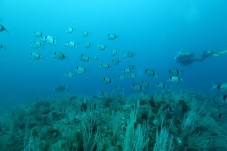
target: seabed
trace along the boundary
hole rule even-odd
[[[39,100],[28,106],[18,107],[9,111],[0,113],[0,150],[3,151],[223,151],[227,150],[227,123],[227,111],[221,109],[213,104],[212,99],[197,93],[187,92],[168,92],[158,92],[151,95],[147,95],[140,93],[131,96],[115,95],[108,95],[88,97],[74,96],[62,98],[44,99]]]

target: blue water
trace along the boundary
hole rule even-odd
[[[5,45],[8,49],[0,49],[0,97],[2,104],[6,105],[28,102],[36,98],[40,98],[53,97],[61,95],[95,95],[101,91],[112,93],[116,85],[122,85],[126,94],[131,94],[136,92],[131,88],[133,82],[139,82],[146,80],[150,82],[151,86],[148,92],[151,93],[157,90],[155,86],[156,82],[164,82],[168,84],[170,89],[196,91],[208,94],[214,94],[219,92],[215,91],[211,91],[211,82],[217,83],[226,82],[227,72],[226,68],[227,60],[227,54],[216,58],[210,57],[203,62],[196,62],[187,67],[183,67],[175,62],[174,58],[179,51],[186,52],[194,52],[198,58],[204,50],[208,50],[219,51],[227,49],[227,10],[226,12],[227,1],[223,0],[210,1],[204,0],[171,0],[98,0],[94,1],[90,0],[67,0],[63,1],[57,0],[31,0],[33,1],[25,0],[18,1],[12,0],[0,0],[0,23],[6,27],[9,33],[3,32],[0,33],[0,42]],[[32,51],[31,44],[37,39],[32,35],[37,30],[42,31],[44,35],[51,35],[55,37],[57,42],[53,45],[47,45],[37,50],[43,57],[39,60],[33,60],[28,56]],[[176,84],[167,81],[168,77],[168,70],[171,68],[183,69],[183,82]],[[118,77],[122,70],[132,64],[136,66],[135,72],[137,76],[135,80],[129,79],[121,81]],[[143,73],[145,68],[152,68],[160,74],[158,79],[146,77]],[[110,55],[110,50],[115,48],[119,50],[118,57],[121,63],[119,65],[113,66],[111,61],[114,57]],[[97,55],[100,59],[97,61],[82,62],[79,57],[82,53],[90,56]],[[57,60],[52,57],[53,51],[62,50],[67,56],[67,60]],[[59,85],[68,86],[70,91],[66,94],[59,94],[54,92],[54,88]],[[63,45],[69,40],[73,40],[79,43],[78,49],[69,49]],[[88,67],[88,72],[79,75],[75,73],[75,68],[78,64]],[[103,76],[108,76],[112,78],[112,83],[107,85],[99,79]],[[126,51],[133,51],[136,55],[132,58],[121,58]],[[111,69],[105,70],[99,68],[100,63],[111,63]],[[117,40],[110,41],[106,38],[109,33],[113,33],[119,36]],[[75,75],[75,79],[67,79],[64,75],[67,71],[72,71]],[[100,51],[96,49],[96,44],[104,44],[108,48],[104,51]],[[93,45],[88,49],[83,48],[83,42],[90,41]],[[87,38],[79,36],[82,31],[87,31],[91,33]],[[76,28],[72,34],[68,34],[64,31],[69,27]]]

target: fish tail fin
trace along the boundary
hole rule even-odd
[[[215,83],[211,82],[212,86],[211,90],[213,90],[217,88],[217,85]]]

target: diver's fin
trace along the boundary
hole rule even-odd
[[[225,51],[221,51],[216,53],[211,54],[216,57],[217,57],[223,54],[226,54],[227,52],[227,50],[223,50]]]

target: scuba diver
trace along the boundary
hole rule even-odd
[[[227,53],[227,50],[223,50],[225,51],[218,52],[208,51],[204,51],[200,58],[195,58],[195,57],[194,53],[190,52],[186,52],[186,53],[179,52],[177,56],[175,58],[177,63],[182,64],[180,65],[186,66],[194,62],[201,62],[208,58],[210,56],[218,57],[219,56],[223,54]]]

